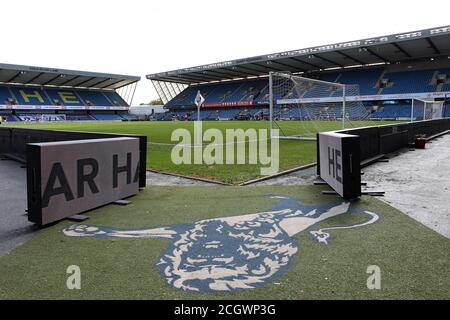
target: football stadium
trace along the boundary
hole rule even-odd
[[[450,26],[442,26],[195,66],[140,76],[122,75],[0,63],[0,299],[84,299],[215,300],[403,299],[450,299],[450,181],[448,177],[450,145]],[[144,80],[154,87],[163,105],[163,113],[151,107],[132,106],[136,88]],[[132,109],[148,110],[137,115]]]

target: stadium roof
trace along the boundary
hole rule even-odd
[[[271,71],[289,71],[293,73],[301,73],[371,65],[396,63],[404,61],[421,60],[441,56],[450,56],[450,26],[435,28],[352,41],[314,47],[259,56],[222,62],[165,72],[147,75],[148,79],[158,82],[178,83],[187,85],[192,84],[236,79],[267,75]]]
[[[134,83],[140,80],[140,77],[122,75],[99,73],[59,69],[55,68],[50,68],[5,64],[0,64],[0,83],[7,84],[35,85],[78,88],[97,89],[110,89],[115,90]]]

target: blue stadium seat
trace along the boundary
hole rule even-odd
[[[379,107],[379,109],[371,115],[371,119],[388,120],[393,120],[401,118],[406,119],[407,119],[411,117],[411,106],[409,105],[397,105],[393,106],[383,106]],[[416,110],[417,114],[414,115],[419,118],[419,110]]]
[[[128,106],[128,105],[118,93],[114,91],[110,92],[105,92],[107,91],[103,92],[103,93],[113,106]]]
[[[98,106],[129,106],[120,96],[116,91],[98,91],[76,90],[61,88],[48,88],[42,89],[38,87],[14,87],[0,86],[0,105],[5,104],[10,99],[17,102],[17,105],[51,105],[74,106],[83,106],[87,105]]]
[[[205,103],[218,103],[227,101],[231,101],[228,99],[231,98],[242,85],[242,83],[224,83],[226,84],[219,85],[213,90],[211,92],[205,99]]]
[[[52,104],[58,105],[71,106],[83,106],[84,104],[82,100],[80,98],[75,92],[71,90],[55,89],[46,89],[45,91],[48,95],[51,100]]]
[[[253,101],[255,98],[260,92],[267,84],[267,80],[259,80],[257,81],[253,81],[245,82],[241,83],[240,87],[229,97],[224,101],[228,102]]]
[[[0,105],[6,104],[10,98],[11,100],[12,98],[12,96],[10,91],[9,88],[5,87],[0,87]]]
[[[96,91],[91,91],[79,90],[81,91],[77,91],[77,93],[83,100],[85,104],[85,105],[100,106],[112,106],[112,103],[104,96],[102,92]]]
[[[21,121],[17,116],[13,115],[7,115],[6,117],[6,121],[9,122],[16,122]]]
[[[438,85],[430,84],[435,70],[421,70],[417,71],[413,71],[386,73],[383,77],[393,83],[392,87],[387,87],[383,89],[382,94],[408,93],[423,92],[431,92],[436,91]]]
[[[234,119],[234,118],[238,111],[237,109],[226,109],[222,110],[219,110],[219,119],[224,120]]]
[[[12,87],[11,89],[17,101],[18,105],[52,105],[46,93],[38,88],[26,88]]]
[[[127,113],[119,113],[118,115],[125,120],[130,120],[135,119],[135,117],[130,115]]]
[[[263,79],[254,79],[247,81],[218,83],[189,87],[170,101],[167,105],[168,108],[175,108],[181,106],[194,107],[194,99],[199,89],[206,98],[205,103],[211,104],[218,103],[236,103],[244,101],[252,101],[254,106],[268,104],[268,99],[269,91],[267,78]],[[383,67],[363,70],[347,70],[322,74],[319,79],[324,81],[341,83],[351,85],[358,85],[359,92],[351,88],[347,91],[347,95],[377,95],[380,89],[377,87],[377,83],[383,73]],[[417,71],[410,71],[386,73],[384,77],[388,79],[393,83],[392,87],[382,88],[382,94],[414,93],[415,92],[432,92],[437,90],[437,85],[432,83],[434,73],[438,70],[419,70]],[[330,88],[329,92],[323,92],[323,88],[314,85],[303,92],[286,87],[284,92],[275,93],[274,99],[300,98],[333,97],[342,95],[342,90]],[[442,85],[442,91],[450,91],[450,83]],[[450,69],[443,69],[438,72],[450,75]],[[290,113],[286,113],[285,117],[288,117]]]
[[[268,78],[257,78],[245,81],[227,82],[199,85],[188,87],[165,105],[172,111],[161,114],[155,115],[153,119],[165,121],[180,120],[197,120],[197,114],[194,103],[194,98],[199,90],[206,99],[206,104],[223,103],[228,105],[234,103],[232,107],[224,107],[204,108],[201,112],[201,119],[205,120],[228,119],[235,119],[241,115],[259,118],[262,112],[267,117],[268,91]],[[5,104],[10,99],[16,99],[18,105],[48,105],[79,106],[87,105],[98,106],[128,106],[122,97],[115,91],[100,91],[30,87],[13,87],[1,86],[0,91],[0,105]],[[444,83],[438,87],[433,76],[437,74],[446,74],[450,80],[450,69],[442,69],[436,70],[420,70],[385,73],[384,78],[389,79],[393,85],[381,90],[381,94],[389,94],[423,92],[444,91],[450,91],[450,83]],[[319,79],[324,81],[358,85],[360,95],[376,95],[380,89],[376,88],[377,81],[383,73],[383,67],[364,70],[339,70],[320,75]],[[326,120],[331,117],[342,118],[341,107],[328,106],[325,111],[321,105],[311,105],[307,112],[301,108],[283,107],[275,107],[274,114],[278,117],[285,120],[298,120],[319,119]],[[275,99],[300,98],[330,97],[342,95],[342,91],[332,88],[324,94],[322,89],[313,85],[302,92],[286,86],[285,91],[276,93]],[[109,121],[131,119],[129,114],[97,111],[79,113],[67,111],[67,120],[72,121],[103,120]],[[410,117],[410,105],[384,105],[370,115],[372,119],[393,119]],[[349,114],[350,118],[358,119],[365,115],[359,108]],[[39,117],[31,112],[23,112],[22,116],[28,119]],[[251,102],[252,106],[243,106],[237,107],[239,102]],[[450,117],[450,107],[446,106],[444,114]],[[8,113],[12,121],[18,118]]]
[[[330,82],[336,82],[337,79],[339,75],[339,73],[326,73],[328,74],[323,74],[321,75],[319,80]]]
[[[375,86],[383,71],[380,67],[376,69],[361,70],[347,71],[342,73],[339,79],[339,83],[353,85],[359,85],[359,95],[376,95],[378,90]]]
[[[90,121],[97,120],[91,116],[85,111],[66,111],[66,120],[69,121]]]
[[[91,112],[91,116],[92,116],[97,120],[108,121],[112,121],[123,120],[123,118],[119,115],[111,113],[99,113]]]
[[[170,101],[167,105],[168,108],[180,106],[195,106],[194,101],[198,91],[200,90],[201,93],[206,99],[210,93],[218,86],[216,85],[212,85],[208,84],[210,85],[192,86],[187,88]]]
[[[442,91],[448,91],[446,92],[450,91],[450,83],[447,83],[442,86]]]
[[[448,104],[444,105],[444,107],[443,116],[447,118],[450,118],[450,104]]]

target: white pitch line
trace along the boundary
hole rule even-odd
[[[238,144],[254,142],[263,141],[268,141],[272,139],[258,139],[256,140],[237,141],[218,144],[211,144],[205,143],[201,145],[181,144],[162,143],[156,142],[147,142],[147,145],[152,145],[171,146],[190,147],[194,148],[206,146],[221,146]]]

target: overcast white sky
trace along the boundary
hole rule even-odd
[[[276,0],[171,0],[150,1],[146,0],[8,0],[1,3],[2,44],[0,48],[0,63],[7,63],[145,76],[147,74],[204,64],[319,45],[446,25],[450,25],[450,0],[419,1],[381,0],[336,0],[332,1]],[[138,86],[134,104],[145,102],[158,97],[150,83],[144,79]]]

